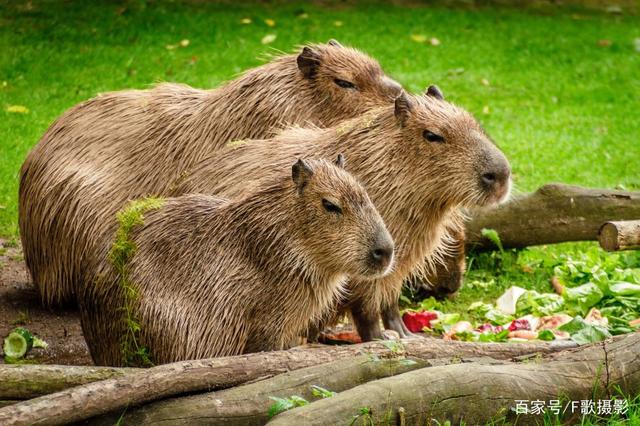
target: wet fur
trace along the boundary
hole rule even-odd
[[[493,194],[483,193],[479,188],[478,177],[489,160],[494,157],[508,163],[469,113],[447,102],[427,96],[408,97],[411,108],[406,108],[398,114],[398,106],[378,109],[329,129],[307,128],[291,128],[269,140],[250,141],[236,145],[206,158],[194,167],[193,171],[176,189],[176,193],[199,192],[220,194],[227,197],[237,197],[298,156],[331,157],[342,151],[348,160],[346,168],[362,182],[382,216],[396,244],[396,259],[394,272],[372,283],[354,279],[348,282],[350,298],[335,309],[336,315],[349,309],[364,340],[381,337],[375,329],[382,313],[395,310],[397,318],[397,301],[404,279],[427,264],[433,263],[446,244],[445,226],[454,227],[459,207],[493,204]],[[433,145],[422,138],[423,129],[430,129],[446,135],[448,143]],[[239,179],[249,175],[253,183]]]
[[[298,66],[299,54],[282,56],[245,74],[217,89],[201,90],[178,84],[162,84],[149,90],[130,90],[103,94],[72,108],[55,121],[28,156],[21,169],[19,200],[19,222],[26,263],[45,305],[75,304],[75,290],[83,285],[83,274],[95,250],[95,242],[109,237],[108,224],[129,199],[166,194],[192,166],[209,154],[235,139],[270,137],[279,128],[292,124],[330,126],[347,117],[354,117],[373,107],[391,103],[398,85],[386,77],[376,62],[358,51],[330,43],[305,47],[303,53],[307,61],[317,65],[312,76],[305,77]],[[335,85],[334,78],[348,79],[358,85],[359,91],[344,90]]]
[[[206,195],[187,195],[167,200],[161,209],[145,213],[144,223],[132,233],[137,250],[128,266],[129,278],[139,293],[136,315],[141,326],[140,345],[149,347],[152,362],[159,363],[281,349],[303,332],[308,321],[317,320],[344,294],[343,285],[348,275],[368,276],[372,273],[366,265],[373,235],[383,232],[390,239],[382,221],[363,188],[345,171],[325,161],[307,160],[314,174],[303,185],[293,184],[290,166],[280,169],[269,178],[234,201]],[[119,340],[125,333],[121,307],[123,298],[116,271],[103,259],[97,267],[96,283],[81,290],[80,304],[83,330],[95,362],[100,365],[121,365],[124,360]],[[322,210],[321,199],[328,196],[341,202],[343,213],[340,217]],[[107,245],[99,258],[107,259]]]

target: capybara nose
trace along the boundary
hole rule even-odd
[[[497,159],[482,173],[480,178],[483,186],[486,190],[501,192],[503,189],[508,187],[511,171],[508,162],[501,159]]]
[[[383,269],[388,268],[393,258],[394,249],[393,244],[389,239],[383,238],[379,238],[378,242],[371,251],[370,254],[371,263],[376,267]]]

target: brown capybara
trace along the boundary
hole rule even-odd
[[[393,329],[405,337],[408,333],[399,316],[398,299],[403,281],[426,262],[432,262],[443,242],[443,229],[450,225],[459,208],[494,204],[504,199],[510,190],[510,166],[503,154],[491,141],[470,113],[445,101],[440,91],[432,85],[424,96],[411,96],[404,93],[396,99],[394,106],[380,108],[330,128],[295,128],[287,130],[268,141],[237,141],[226,150],[213,154],[201,161],[176,189],[177,193],[200,192],[232,197],[240,196],[252,184],[245,179],[250,176],[257,183],[297,157],[331,157],[343,151],[348,159],[347,169],[361,181],[381,214],[396,244],[396,262],[393,272],[374,284],[354,279],[349,282],[349,300],[343,307],[350,310],[361,337],[364,341],[382,337],[379,321],[381,313],[386,328]]]
[[[401,90],[400,85],[386,76],[376,61],[356,50],[331,41],[327,44],[305,46],[298,54],[282,56],[241,76],[217,89],[201,90],[178,84],[162,84],[150,90],[132,90],[107,93],[75,106],[60,117],[48,130],[22,166],[19,199],[19,221],[25,260],[45,305],[73,303],[75,290],[81,282],[87,259],[95,249],[93,243],[109,233],[105,227],[127,200],[166,193],[168,186],[200,159],[234,139],[268,137],[277,129],[289,124],[330,126],[348,117],[355,117],[375,106],[390,105]]]
[[[415,298],[420,299],[431,297],[438,299],[450,298],[454,297],[457,292],[461,287],[466,269],[464,215],[460,214],[458,220],[453,220],[446,230],[446,242],[445,247],[434,265],[427,265],[428,267],[423,270],[417,270],[405,283],[411,291]]]
[[[104,260],[97,272],[102,282],[95,286],[88,285],[81,291],[80,304],[83,328],[94,361],[100,365],[121,365],[132,359],[128,356],[147,346],[152,363],[160,363],[281,349],[304,331],[309,321],[318,319],[341,295],[347,276],[364,280],[384,276],[391,268],[393,260],[393,242],[381,218],[364,189],[351,175],[342,169],[342,156],[334,164],[323,160],[301,160],[283,170],[272,170],[271,176],[249,190],[246,195],[232,201],[208,195],[188,195],[172,198],[144,213],[144,219],[130,231],[129,239],[136,247],[133,255],[119,269]],[[121,345],[131,331],[125,327],[131,317],[140,328],[135,341]],[[124,286],[135,288],[135,301],[123,301]],[[123,307],[133,307],[124,320]],[[126,269],[126,284],[118,272]]]

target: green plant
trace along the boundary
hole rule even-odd
[[[121,309],[123,313],[122,319],[125,327],[125,332],[122,338],[121,349],[125,365],[136,365],[149,366],[153,365],[148,348],[139,345],[138,340],[140,325],[134,314],[136,305],[138,301],[138,291],[135,284],[130,280],[128,265],[137,250],[137,246],[131,235],[134,227],[144,224],[144,214],[149,211],[161,208],[165,200],[151,197],[133,201],[116,215],[119,226],[112,246],[108,256],[110,261],[118,275],[118,284],[122,292],[123,302]]]

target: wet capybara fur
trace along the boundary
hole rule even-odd
[[[144,213],[144,219],[131,230],[130,240],[137,248],[126,265],[126,285],[135,288],[137,293],[131,316],[140,327],[134,348],[147,347],[152,363],[159,363],[282,349],[302,333],[311,319],[316,320],[341,297],[347,276],[364,280],[384,276],[391,268],[393,261],[393,242],[380,216],[362,186],[343,169],[340,155],[335,164],[324,160],[299,160],[291,167],[271,171],[270,176],[234,201],[202,194],[169,198],[158,208]],[[83,329],[94,361],[99,365],[124,365],[129,357],[123,352],[122,339],[129,331],[123,316],[123,292],[122,277],[110,263],[103,261],[98,269],[99,285],[87,286],[80,291],[80,305]]]
[[[279,128],[292,124],[331,126],[346,118],[358,116],[373,107],[391,104],[400,91],[400,85],[386,76],[376,61],[358,51],[331,40],[328,44],[308,45],[296,54],[281,56],[264,65],[251,70],[217,89],[201,90],[178,84],[161,84],[149,90],[129,90],[103,94],[71,108],[52,124],[22,165],[19,198],[19,222],[26,263],[45,305],[73,304],[75,291],[82,282],[88,259],[95,251],[94,241],[101,241],[110,231],[105,227],[127,200],[152,195],[163,195],[194,163],[234,139],[269,137]]]
[[[433,261],[444,241],[444,228],[451,225],[460,207],[476,207],[497,203],[506,197],[510,188],[510,169],[508,161],[469,113],[445,101],[440,91],[432,85],[424,96],[411,96],[403,93],[392,106],[380,108],[330,128],[292,128],[267,141],[262,140],[239,142],[201,161],[177,188],[178,193],[199,192],[234,197],[241,195],[256,182],[266,178],[297,157],[331,157],[342,151],[348,160],[346,168],[362,182],[385,222],[396,244],[396,259],[394,271],[374,284],[356,279],[349,280],[349,300],[341,307],[350,310],[363,341],[382,337],[379,321],[381,313],[386,327],[395,330],[404,335],[408,333],[399,317],[397,302],[403,281],[427,262]]]

